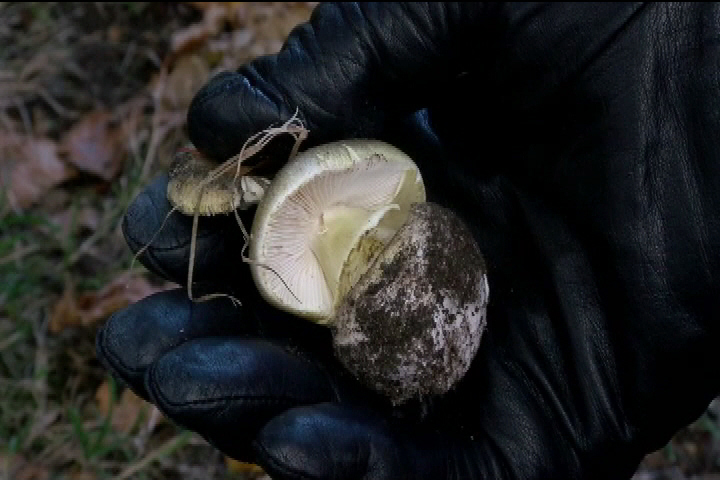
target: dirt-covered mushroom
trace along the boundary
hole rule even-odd
[[[451,210],[430,202],[412,205],[407,220],[376,259],[374,264],[359,280],[341,304],[334,320],[334,344],[337,358],[366,384],[399,404],[414,397],[445,393],[463,377],[476,353],[486,324],[486,308],[489,291],[484,260],[470,231]]]

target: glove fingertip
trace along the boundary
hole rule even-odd
[[[293,479],[342,479],[347,480],[365,478],[398,478],[395,445],[383,435],[383,420],[366,410],[328,403],[292,409],[268,422],[256,437],[253,446],[258,463],[274,478]]]
[[[333,478],[332,473],[335,469],[335,461],[330,449],[329,434],[329,428],[324,424],[322,416],[315,415],[310,408],[297,408],[273,419],[261,430],[252,445],[259,463],[272,478],[293,479],[309,478],[318,479],[328,479]]]
[[[243,139],[237,130],[242,128],[244,122],[240,114],[239,98],[244,91],[248,89],[245,78],[235,72],[221,72],[209,80],[195,95],[188,110],[187,119],[188,134],[193,145],[209,157],[219,161],[229,158],[241,148]]]
[[[238,72],[222,72],[212,78],[195,95],[189,108],[187,117],[188,135],[194,146],[206,156],[217,161],[223,161],[238,153],[250,136],[273,125],[278,125],[290,118],[292,110],[284,104],[284,99],[277,93],[275,88],[249,65]]]

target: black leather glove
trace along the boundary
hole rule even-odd
[[[98,354],[113,372],[178,423],[196,431],[230,456],[258,463],[276,478],[301,479],[548,479],[629,478],[645,454],[664,445],[677,429],[697,418],[720,391],[720,300],[720,6],[716,3],[599,4],[347,3],[318,5],[310,22],[294,31],[282,51],[215,78],[197,94],[188,116],[190,139],[205,153],[221,160],[238,151],[248,135],[289,118],[297,108],[311,133],[306,146],[341,138],[372,137],[390,141],[417,159],[431,200],[455,209],[472,228],[489,264],[490,301],[487,330],[470,372],[450,394],[395,409],[355,383],[333,360],[328,330],[274,311],[258,298],[238,251],[243,242],[233,217],[202,219],[195,279],[206,291],[229,291],[245,302],[240,308],[223,299],[193,305],[182,290],[155,295],[113,316],[98,334]],[[191,219],[176,214],[141,259],[153,270],[182,284],[186,274]],[[125,235],[134,251],[150,239],[169,209],[161,177],[134,202],[125,219]]]

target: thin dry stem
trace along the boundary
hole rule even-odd
[[[173,213],[178,209],[174,206],[166,215],[163,221],[160,226],[153,235],[150,240],[137,251],[133,256],[127,273],[131,271],[140,255],[141,255],[149,248],[160,233],[166,224],[172,213]]]

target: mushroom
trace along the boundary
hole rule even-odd
[[[426,201],[422,177],[415,163],[399,149],[380,141],[355,139],[324,144],[296,155],[277,173],[257,207],[251,231],[249,257],[253,278],[262,296],[273,306],[331,327],[336,356],[362,383],[387,396],[395,405],[412,398],[445,393],[465,375],[479,346],[484,327],[489,290],[484,259],[470,231],[453,211]]]
[[[290,134],[295,141],[290,157],[294,156],[308,132],[296,114],[280,126],[268,128],[249,137],[238,154],[218,164],[205,157],[191,144],[177,151],[168,173],[169,178],[166,195],[173,208],[170,213],[176,210],[193,217],[187,284],[188,297],[193,300],[201,301],[219,297],[229,297],[233,302],[240,303],[234,296],[223,293],[212,293],[195,299],[192,290],[196,240],[199,217],[234,213],[247,242],[248,235],[237,213],[237,209],[245,210],[259,202],[268,186],[270,179],[253,173],[261,164],[244,165],[245,161],[260,151],[275,137],[281,134]],[[145,245],[136,254],[137,256],[149,246]],[[247,244],[242,247],[243,253]]]
[[[262,196],[269,183],[268,179],[261,176],[243,175],[236,179],[233,171],[218,172],[218,164],[203,157],[191,144],[177,151],[168,173],[169,179],[167,189],[167,196],[172,205],[181,212],[187,215],[197,214],[207,216],[229,213],[238,208],[245,209],[257,203]]]
[[[395,403],[402,403],[410,398],[445,393],[465,375],[476,353],[486,324],[486,308],[489,291],[484,260],[471,233],[456,214],[444,207],[429,202],[412,205],[406,221],[342,302],[333,320],[335,353],[337,358],[365,384],[389,397]]]
[[[411,204],[425,201],[425,190],[419,170],[409,157],[397,148],[382,142],[366,140],[349,140],[323,145],[300,153],[277,174],[259,205],[253,221],[249,253],[252,273],[262,295],[274,306],[320,323],[328,323],[342,299],[365,271],[372,260],[404,222]]]
[[[231,213],[239,208],[244,210],[258,203],[269,184],[269,179],[253,173],[259,164],[248,166],[243,163],[264,148],[275,137],[281,134],[290,134],[295,141],[290,157],[292,157],[306,137],[308,132],[296,114],[280,126],[270,127],[255,134],[248,138],[239,153],[219,164],[205,157],[191,144],[179,149],[175,156],[168,172],[169,180],[167,188],[167,197],[174,208],[185,214],[195,217]]]
[[[484,329],[489,290],[484,259],[470,231],[453,211],[427,201],[420,171],[410,157],[392,145],[374,140],[352,139],[318,146],[293,156],[272,180],[248,174],[254,169],[241,163],[279,133],[291,133],[296,139],[295,151],[307,132],[294,117],[283,126],[269,129],[248,140],[249,149],[217,166],[189,148],[178,153],[171,169],[167,196],[176,209],[194,217],[193,231],[200,215],[227,213],[258,203],[249,237],[249,264],[256,285],[263,298],[277,308],[328,326],[333,332],[334,350],[339,361],[365,385],[387,396],[393,404],[402,404],[411,398],[443,394],[453,387],[467,372],[479,346]],[[187,291],[192,299],[193,235]],[[210,294],[200,298],[205,299],[224,294]]]

